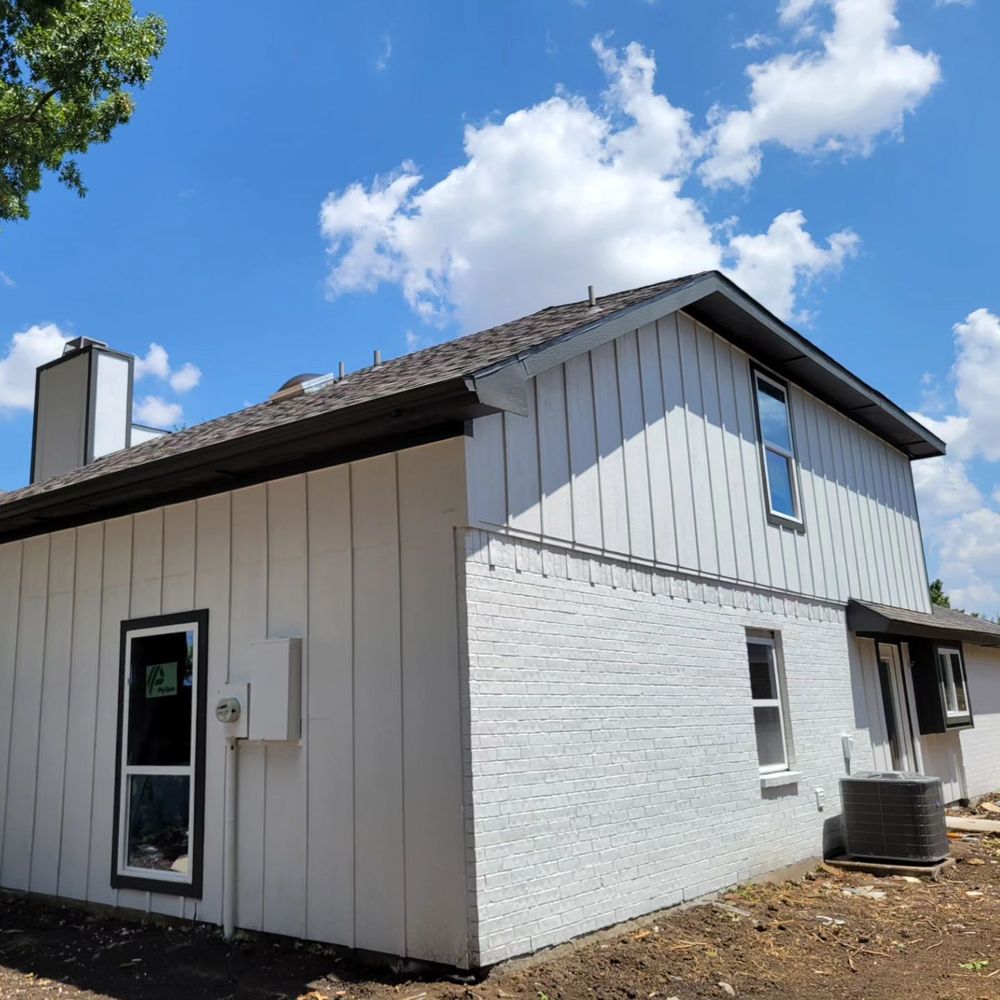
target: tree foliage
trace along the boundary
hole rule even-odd
[[[82,196],[87,193],[74,154],[84,153],[91,144],[107,142],[115,128],[131,119],[135,104],[128,88],[143,87],[151,77],[153,60],[161,53],[165,40],[165,23],[157,15],[136,16],[130,0],[0,0],[0,219],[15,220],[29,217],[28,197],[40,188],[44,171],[54,172],[62,183]]]
[[[950,597],[944,592],[942,579],[938,578],[931,582],[929,588],[931,604],[946,608],[950,608]]]

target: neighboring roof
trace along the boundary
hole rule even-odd
[[[847,614],[848,625],[851,631],[900,636],[916,636],[951,641],[962,641],[985,646],[1000,646],[1000,626],[960,611],[933,605],[931,614],[866,602],[853,600],[848,603]]]
[[[944,444],[898,407],[773,316],[718,272],[705,272],[599,297],[592,307],[587,300],[546,308],[523,318],[352,373],[313,392],[270,401],[123,450],[48,481],[0,495],[0,541],[181,500],[463,432],[464,421],[502,408],[523,412],[526,380],[540,371],[673,310],[683,309],[914,458],[943,454]]]

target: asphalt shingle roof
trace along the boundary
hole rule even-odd
[[[587,300],[549,307],[519,319],[387,361],[378,366],[355,371],[313,393],[266,402],[127,448],[57,477],[0,495],[0,507],[118,472],[258,433],[266,430],[448,380],[468,376],[597,321],[688,284],[710,272],[704,272],[599,297],[592,308]],[[286,374],[275,372],[276,384]]]
[[[961,611],[933,605],[931,614],[879,604],[872,602],[854,600],[853,604],[858,605],[897,625],[911,625],[960,633],[974,633],[988,640],[990,645],[1000,644],[1000,625]]]

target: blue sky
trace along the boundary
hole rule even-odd
[[[1000,334],[996,234],[1000,193],[995,178],[1000,139],[983,102],[996,91],[1000,7],[987,2],[917,0],[438,0],[434,4],[303,1],[278,18],[273,3],[199,4],[177,0],[154,5],[168,22],[168,44],[132,123],[81,161],[90,196],[81,201],[51,180],[33,202],[31,219],[0,231],[0,490],[26,480],[30,432],[30,368],[70,335],[94,336],[144,359],[137,393],[146,419],[191,424],[264,398],[291,374],[367,364],[375,346],[388,356],[557,301],[582,297],[590,282],[601,292],[718,265],[844,363],[950,438],[954,457],[916,466],[931,566],[970,608],[1000,609],[1000,514],[995,463],[1000,456]]]

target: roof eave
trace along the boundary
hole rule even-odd
[[[925,622],[915,622],[909,619],[895,616],[885,610],[874,608],[863,602],[851,600],[847,607],[847,623],[850,630],[862,636],[884,636],[902,639],[909,637],[933,639],[944,641],[958,641],[988,647],[1000,647],[1000,635],[985,629],[981,630],[971,626],[965,628],[941,622],[934,622],[934,615],[928,614]]]
[[[463,434],[466,421],[495,409],[482,403],[465,379],[458,378],[270,428],[216,444],[170,456],[31,495],[0,506],[0,543],[224,492],[253,484]]]
[[[708,272],[662,294],[579,327],[544,344],[476,372],[473,378],[478,392],[502,384],[509,395],[516,379],[525,380],[680,309],[707,325],[741,349],[867,429],[913,459],[945,455],[945,443],[889,399],[864,382],[755,301],[720,272]]]

